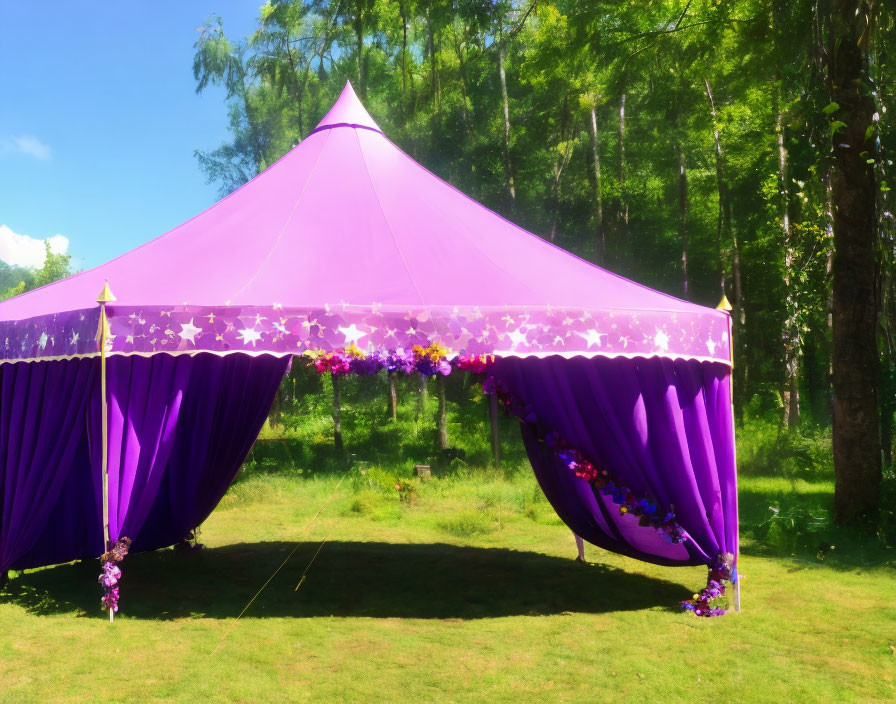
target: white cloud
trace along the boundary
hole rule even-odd
[[[68,252],[69,240],[60,233],[44,239],[16,233],[5,224],[0,226],[0,259],[8,264],[22,267],[37,268],[42,267],[46,259],[46,247],[45,243],[49,243],[51,253],[64,254]]]
[[[37,138],[31,135],[22,135],[17,137],[0,138],[0,153],[10,152],[24,154],[45,161],[51,159],[51,150],[49,146]]]

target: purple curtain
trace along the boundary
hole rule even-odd
[[[230,355],[221,359],[208,354],[196,358],[181,408],[176,438],[163,480],[147,520],[134,545],[135,549],[146,550],[173,544],[184,538],[188,532],[204,521],[220,501],[249,452],[268,415],[272,401],[286,370],[288,359],[263,356]]]
[[[61,361],[0,364],[0,571],[15,565],[34,545],[44,530],[77,462],[79,450],[84,453],[84,420],[91,391],[98,382],[98,362],[93,359],[74,359]]]
[[[258,434],[288,364],[288,358],[237,354],[221,357],[210,354],[173,356],[161,354],[150,357],[114,356],[107,360],[109,431],[109,509],[111,538],[131,537],[137,549],[153,549],[178,542],[191,529],[207,517],[220,500]],[[94,373],[79,386],[69,377],[60,377],[57,384],[28,387],[15,397],[22,413],[34,413],[51,399],[58,407],[64,400],[70,407],[65,471],[47,471],[53,467],[39,456],[33,461],[35,479],[52,485],[53,491],[41,495],[40,503],[20,490],[4,491],[20,512],[32,516],[30,531],[18,541],[15,555],[7,546],[5,513],[3,527],[3,564],[20,569],[97,556],[102,553],[101,429],[98,360],[75,360]],[[53,424],[40,423],[42,438],[63,437]],[[14,425],[9,446],[18,448],[18,431]],[[40,447],[52,448],[63,444],[52,440],[40,443]],[[2,365],[11,369],[38,365],[17,364]],[[0,470],[9,475],[8,463],[5,459]],[[4,376],[3,394],[5,411],[7,387]],[[65,363],[41,362],[48,367]]]
[[[709,564],[719,553],[738,552],[736,477],[728,368],[717,363],[649,358],[506,358],[497,360],[493,373],[524,403],[531,406],[539,422],[556,431],[594,463],[608,470],[637,495],[654,498],[663,508],[674,507],[677,519],[690,536],[683,544],[667,544],[653,528],[639,525],[636,516],[621,514],[611,498],[593,490],[591,485],[575,476],[544,443],[538,442],[533,427],[523,424],[523,438],[538,481],[560,517],[576,534],[606,549],[660,564]]]
[[[173,447],[183,399],[196,360],[192,357],[160,354],[149,357],[112,357],[107,362],[109,444],[109,529],[111,541],[126,536],[135,539],[145,522],[159,489]],[[91,454],[95,473],[102,473],[101,451],[98,442]],[[90,430],[91,438],[101,438],[98,417]]]

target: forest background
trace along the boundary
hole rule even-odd
[[[196,151],[199,166],[224,196],[268,166],[307,135],[339,95],[347,78],[390,139],[428,169],[502,215],[581,257],[665,292],[712,307],[725,294],[733,307],[735,346],[735,411],[741,431],[763,439],[769,471],[808,463],[806,447],[831,446],[837,493],[834,510],[839,522],[879,527],[881,496],[891,493],[896,397],[894,223],[889,196],[895,131],[891,114],[895,73],[889,62],[896,38],[892,12],[873,0],[662,0],[642,2],[519,0],[278,0],[262,5],[254,35],[231,37],[213,16],[198,31],[193,68],[198,92],[213,84],[226,87],[232,139],[210,151]],[[7,297],[66,275],[67,257],[49,254],[43,270],[26,271],[0,263],[0,289]],[[446,414],[466,412],[475,399],[457,390],[438,405],[431,452],[444,453],[449,444]],[[307,391],[319,388],[296,368],[281,390],[274,416],[301,409]],[[394,410],[393,389],[382,384],[383,394],[360,390],[355,406],[380,410],[384,422]]]

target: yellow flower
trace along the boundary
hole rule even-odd
[[[349,356],[356,359],[363,359],[366,357],[366,353],[357,347],[356,343],[353,341],[345,349],[345,353]]]

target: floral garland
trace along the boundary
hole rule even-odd
[[[489,375],[483,381],[483,393],[496,395],[506,412],[535,427],[539,441],[549,446],[565,465],[580,478],[588,482],[595,490],[608,497],[618,506],[620,515],[631,514],[638,517],[639,525],[655,529],[663,540],[670,544],[679,544],[685,541],[687,534],[677,522],[673,507],[664,512],[652,499],[637,496],[633,491],[614,479],[606,469],[599,469],[577,449],[571,446],[555,431],[545,431],[537,422],[531,407],[522,404],[509,390],[505,383]],[[462,360],[458,366],[463,369],[467,364]]]
[[[101,599],[101,607],[117,613],[119,609],[119,583],[123,572],[118,565],[128,553],[132,541],[128,537],[123,537],[112,544],[108,551],[101,556],[103,571],[98,580],[103,589],[103,595]]]
[[[734,567],[734,557],[731,553],[719,554],[710,568],[706,587],[689,600],[681,602],[682,609],[689,611],[700,617],[712,617],[724,615],[727,611],[728,605],[727,601],[724,597],[726,588],[725,582],[736,580],[736,571]]]
[[[384,369],[390,374],[398,372],[408,374],[416,372],[425,376],[448,375],[452,372],[452,365],[448,360],[449,350],[441,345],[434,343],[425,348],[419,345],[414,346],[410,351],[400,348],[388,351],[364,352],[353,343],[344,349],[330,352],[309,351],[305,353],[312,361],[317,371],[321,373],[329,372],[335,376],[342,376],[350,374],[365,375],[375,374]]]

